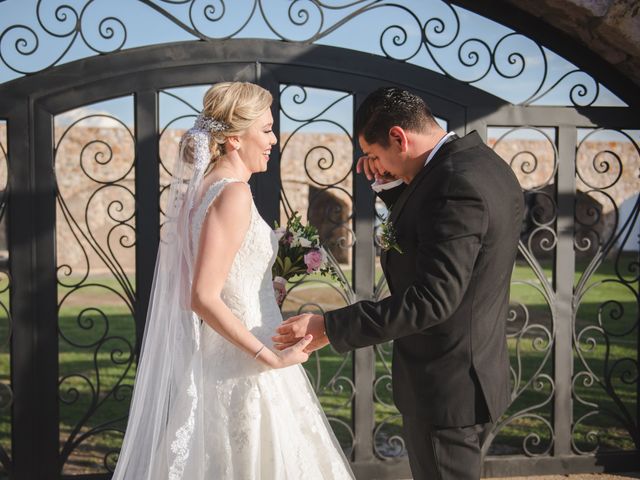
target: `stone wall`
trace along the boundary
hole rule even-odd
[[[586,192],[601,188],[619,205],[632,196],[640,189],[640,156],[634,145],[630,142],[586,141],[577,152],[577,190]],[[496,148],[496,152],[511,165],[524,189],[535,189],[554,182],[553,178],[557,165],[554,149],[547,141],[537,140],[512,140],[501,142]],[[614,210],[613,204],[604,200],[599,193],[590,192],[603,205],[604,213]],[[497,140],[490,138],[487,143],[493,147]]]
[[[281,156],[281,178],[283,194],[292,210],[300,213],[304,222],[311,221],[319,230],[321,240],[340,262],[350,264],[353,237],[351,227],[351,218],[353,187],[352,178],[353,147],[348,136],[337,134],[304,134],[298,133],[292,137],[287,133],[283,133],[280,140]],[[281,224],[286,221],[285,210],[281,208]]]
[[[133,271],[135,263],[134,174],[134,143],[127,131],[123,129],[89,127],[72,129],[59,145],[55,166],[62,201],[58,208],[58,263],[72,265],[74,273],[82,273],[88,258],[92,272],[103,271],[115,258],[125,271]],[[319,229],[324,240],[341,262],[350,263],[350,246],[353,241],[351,226],[351,212],[353,185],[351,172],[353,160],[352,144],[347,136],[336,134],[297,134],[291,138],[286,133],[281,136],[279,147],[284,148],[281,159],[281,174],[283,190],[291,209],[300,212],[305,223],[310,217]],[[611,230],[614,219],[614,202],[618,206],[640,190],[640,157],[631,142],[586,142],[578,152],[578,171],[584,180],[577,179],[578,190],[586,193],[602,213],[600,229],[606,234]],[[555,166],[553,149],[548,142],[535,140],[505,140],[495,149],[506,161],[510,162],[525,189],[545,189],[553,195]],[[161,141],[161,155],[166,168],[171,169],[181,131],[167,131]],[[0,170],[0,182],[6,182],[6,161]],[[586,184],[602,188],[612,183],[612,187],[604,188],[605,196]],[[4,139],[4,126],[0,123],[0,140]],[[163,171],[162,182],[166,183],[168,175]],[[94,246],[99,246],[101,251],[96,254]],[[531,152],[535,156],[519,153],[525,151]],[[488,143],[493,146],[496,139],[490,139]],[[280,221],[285,222],[284,210]],[[55,130],[58,138],[62,130]]]
[[[135,144],[128,131],[122,128],[74,127],[61,139],[64,128],[55,128],[55,135],[57,148],[54,165],[60,197],[56,211],[58,228],[56,234],[58,266],[68,265],[59,271],[59,277],[83,275],[89,267],[91,274],[120,268],[129,273],[135,271]]]

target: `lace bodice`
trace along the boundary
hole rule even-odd
[[[272,283],[271,268],[276,257],[278,243],[274,232],[261,217],[254,202],[252,200],[250,223],[244,239],[234,259],[221,294],[222,299],[232,312],[260,339],[271,344],[270,337],[282,320],[281,314],[276,302]],[[197,252],[201,229],[208,210],[216,198],[228,183],[240,181],[232,178],[223,178],[212,184],[204,194],[200,203],[194,210],[192,217],[192,251]]]

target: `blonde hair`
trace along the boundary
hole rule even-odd
[[[212,166],[225,152],[224,146],[228,137],[237,135],[248,128],[272,105],[272,96],[270,92],[256,84],[245,82],[223,82],[214,85],[208,89],[204,96],[202,113],[208,117],[224,122],[229,127],[222,132],[211,132],[209,138]]]

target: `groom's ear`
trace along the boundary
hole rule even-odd
[[[398,150],[401,153],[406,153],[408,146],[408,139],[406,133],[402,127],[398,126],[394,126],[390,128],[388,136],[389,136],[389,142],[391,147]]]

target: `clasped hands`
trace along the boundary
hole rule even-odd
[[[315,314],[306,313],[291,317],[286,320],[276,329],[277,335],[273,336],[274,348],[281,351],[297,343],[308,334],[313,335],[313,339],[309,345],[304,350],[307,354],[324,347],[330,343],[325,333],[324,320],[323,316]]]

